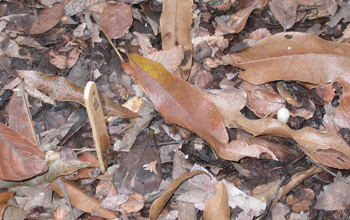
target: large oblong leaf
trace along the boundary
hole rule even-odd
[[[318,84],[327,83],[331,82],[341,75],[350,72],[350,45],[327,41],[320,38],[314,35],[310,34],[294,32],[284,32],[265,38],[250,48],[242,52],[228,55],[223,58],[224,62],[243,69],[240,73],[240,78],[252,84],[256,85],[278,80],[287,80],[300,81]]]
[[[18,72],[21,77],[25,79],[25,83],[30,86],[35,87],[36,89],[44,91],[46,93],[52,98],[57,101],[70,101],[77,102],[85,106],[84,95],[84,88],[76,85],[67,79],[63,77],[48,75],[37,71],[23,70],[19,70]],[[105,116],[114,116],[122,118],[134,118],[139,116],[127,108],[126,108],[114,102],[107,96],[99,92],[100,100],[102,105],[103,111]]]
[[[223,120],[216,106],[195,87],[190,84],[186,81],[169,72],[160,64],[143,57],[134,54],[129,57],[130,63],[121,63],[124,69],[137,83],[145,92],[149,97],[154,105],[168,122],[176,124],[192,131],[200,136],[207,141],[212,148],[224,159],[237,161],[244,157],[259,157],[261,153],[268,153],[273,159],[277,159],[273,152],[264,147],[256,145],[250,145],[241,141],[233,141],[228,144],[228,134]]]
[[[146,93],[152,101],[155,106],[167,121],[184,127],[196,133],[207,141],[213,147],[228,143],[229,140],[226,128],[219,112],[214,104],[207,98],[200,94],[194,86],[167,71],[163,66],[156,62],[134,54],[130,54],[130,65],[126,63],[121,63],[124,69],[138,84]]]
[[[15,131],[0,123],[0,179],[14,181],[21,181],[46,172],[47,167],[41,158],[45,158],[44,154],[39,147],[32,143],[29,139],[25,138],[19,133]]]

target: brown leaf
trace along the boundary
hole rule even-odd
[[[334,182],[330,184],[323,187],[323,192],[322,190],[317,198],[317,202],[315,206],[315,209],[330,211],[337,210],[343,210],[347,209],[347,208],[350,203],[350,186],[347,182],[343,182],[345,181],[338,178],[334,180]],[[350,181],[350,177],[346,177],[345,179],[346,181]]]
[[[297,9],[298,3],[297,5],[297,0],[274,0],[269,2],[269,4],[271,11],[274,16],[280,23],[284,29],[285,30],[291,28],[294,24],[296,20],[297,14]]]
[[[17,72],[24,78],[27,85],[34,87],[39,90],[43,91],[56,101],[70,101],[77,102],[83,105],[85,104],[84,97],[84,88],[74,84],[70,81],[63,77],[55,76],[51,75],[47,75],[43,73],[35,71],[28,71],[22,70]],[[114,102],[107,96],[101,93],[99,93],[101,104],[102,102],[103,111],[105,116],[115,116],[123,118],[134,118],[139,116],[128,109]]]
[[[58,53],[51,50],[49,53],[49,56],[50,62],[58,68],[61,69],[71,68],[77,61],[79,57],[80,53],[78,49],[78,47],[74,47],[74,48],[65,54]]]
[[[256,85],[278,80],[302,81],[317,84],[328,83],[333,81],[341,75],[350,71],[350,45],[326,41],[311,34],[300,33],[296,32],[284,32],[264,38],[252,47],[242,52],[225,56],[223,60],[227,63],[245,70],[240,72],[240,77],[252,84]]]
[[[205,206],[204,213],[204,219],[209,220],[217,220],[215,219],[229,220],[230,218],[230,208],[228,202],[228,194],[226,186],[221,182],[220,182],[215,186],[216,192],[216,193],[212,198],[208,200]]]
[[[158,219],[157,218],[166,204],[172,196],[176,190],[183,182],[192,177],[199,174],[204,174],[209,176],[210,177],[206,172],[200,170],[196,170],[189,173],[183,174],[181,175],[170,183],[167,188],[163,193],[162,196],[155,200],[153,204],[151,205],[149,218],[152,220]]]
[[[83,211],[90,213],[96,213],[98,212],[101,217],[105,218],[112,219],[116,218],[116,214],[113,212],[109,210],[102,208],[100,208],[101,202],[98,200],[90,196],[85,193],[77,186],[72,182],[67,180],[61,179],[63,180],[61,180],[64,186],[69,198],[69,200],[73,206]],[[55,181],[50,184],[50,188],[53,190],[62,197],[64,197],[63,191],[62,190],[58,184],[56,179]]]
[[[130,191],[138,193],[143,195],[147,193],[150,193],[157,189],[162,179],[161,176],[161,169],[160,154],[158,150],[155,146],[154,139],[154,134],[149,134],[142,140],[141,144],[134,144],[129,153],[123,158],[120,166],[116,170],[113,175],[113,182],[115,187],[121,192]],[[155,163],[152,170],[148,170],[144,167],[151,163],[151,162]]]
[[[37,138],[32,119],[29,109],[27,95],[25,92],[24,88],[24,84],[23,82],[17,87],[19,91],[15,91],[12,96],[9,105],[9,127],[15,131],[21,134],[26,138],[28,139],[37,146],[39,146],[39,142]]]
[[[187,82],[176,76],[170,73],[162,66],[158,63],[147,59],[137,55],[130,55],[130,64],[124,63],[122,65],[124,69],[138,84],[146,93],[163,116],[168,122],[176,124],[195,132],[200,136],[208,141],[210,145],[214,147],[218,145],[228,143],[228,135],[220,114],[213,103],[199,93],[198,90]]]
[[[192,21],[192,10],[193,0],[164,0],[162,13],[160,19],[160,24],[162,40],[162,44],[163,50],[167,50],[179,45],[183,46],[185,51],[190,51],[191,55],[188,59],[186,63],[182,66],[182,70],[185,71],[190,70],[192,65],[192,46],[190,34],[191,27]]]
[[[45,158],[44,154],[38,146],[34,144],[29,140],[23,137],[20,133],[16,132],[1,123],[0,124],[0,178],[5,180],[16,181],[21,181],[46,172],[47,167],[41,158]]]
[[[31,34],[40,34],[45,32],[49,30],[55,26],[61,19],[65,14],[64,7],[72,0],[63,0],[63,2],[54,5],[50,8],[45,8],[41,13],[40,12],[38,17],[39,23],[35,22],[34,21],[32,25],[30,31]]]
[[[0,205],[6,204],[8,200],[12,198],[15,193],[16,192],[2,192],[4,193],[0,193]]]
[[[306,127],[299,130],[292,130],[284,123],[271,118],[265,118],[257,120],[250,120],[246,118],[238,111],[234,115],[230,115],[231,119],[226,119],[226,122],[230,121],[227,125],[232,128],[233,127],[240,128],[256,136],[259,135],[269,134],[293,139],[302,146],[301,149],[312,159],[318,163],[328,166],[340,169],[350,169],[350,149],[345,141],[337,135],[319,131],[310,127]],[[326,149],[329,153],[326,158],[324,155]]]
[[[128,5],[123,2],[118,2],[115,4],[111,4],[104,8],[104,9],[100,17],[100,27],[108,37],[112,39],[116,39],[126,35],[131,25],[133,20],[132,17],[132,13],[129,5]]]
[[[196,133],[208,142],[211,147],[224,159],[229,160],[238,160],[246,156],[258,156],[264,152],[270,154],[273,159],[277,159],[273,153],[264,147],[260,146],[253,146],[250,148],[246,143],[235,141],[228,144],[228,135],[222,119],[215,105],[209,99],[202,95],[200,91],[186,81],[169,72],[162,66],[158,63],[137,55],[130,55],[130,64],[126,63],[121,63],[124,69],[138,84],[142,88],[152,101],[155,106],[167,121],[181,126]]]
[[[292,176],[290,182],[286,185],[280,188],[280,189],[277,196],[276,197],[273,201],[271,205],[271,208],[285,195],[289,192],[296,186],[304,180],[309,177],[317,173],[323,172],[324,171],[320,168],[316,166],[315,166],[304,172],[298,173]]]
[[[146,58],[153,60],[160,63],[161,64],[169,71],[171,72],[175,72],[178,68],[182,61],[184,57],[184,48],[181,46],[175,46],[177,47],[173,47],[167,50],[156,51],[156,52],[149,54]]]

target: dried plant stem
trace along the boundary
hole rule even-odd
[[[112,46],[115,51],[122,62],[125,62],[118,50],[113,43],[109,37],[103,32],[105,35],[107,39]]]

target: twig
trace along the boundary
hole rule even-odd
[[[110,38],[106,35],[104,31],[102,30],[105,36],[115,51],[122,62],[125,62],[118,50],[113,43]]]
[[[308,161],[319,167],[323,170],[330,174],[336,178],[337,178],[342,181],[350,185],[350,182],[342,177],[343,176],[340,176],[327,169],[326,167],[314,161],[309,158],[307,158]]]

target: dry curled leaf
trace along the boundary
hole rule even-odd
[[[35,71],[30,71],[22,70],[18,72],[25,81],[26,84],[33,87],[46,93],[53,99],[56,101],[70,101],[77,102],[83,105],[85,104],[84,97],[84,88],[74,84],[70,81],[63,77],[55,76],[51,75],[47,75],[43,73]],[[128,109],[114,102],[107,96],[101,93],[99,93],[100,98],[103,110],[105,116],[115,116],[123,118],[134,118],[139,116]]]

